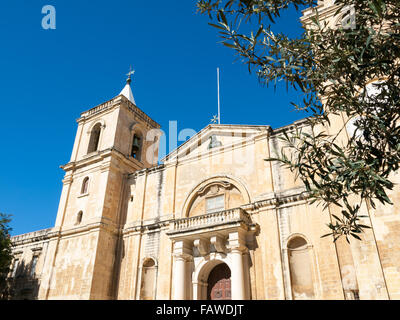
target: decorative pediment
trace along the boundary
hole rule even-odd
[[[165,163],[180,161],[196,157],[207,156],[213,153],[221,152],[225,149],[231,149],[236,147],[234,146],[242,146],[243,144],[252,142],[254,138],[261,135],[268,134],[270,130],[270,126],[258,126],[236,125],[221,125],[211,124],[189,139],[176,149],[169,154],[164,159],[160,160]]]

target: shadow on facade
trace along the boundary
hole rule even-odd
[[[17,268],[13,277],[8,277],[5,281],[0,288],[0,300],[36,300],[38,296],[39,285],[39,281],[34,274],[31,264],[25,264],[23,261]]]

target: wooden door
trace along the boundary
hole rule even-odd
[[[231,300],[231,272],[228,266],[224,263],[215,267],[210,273],[208,280],[207,300]]]

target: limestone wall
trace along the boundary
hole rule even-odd
[[[399,249],[400,222],[396,200],[400,190],[396,187],[390,195],[394,201],[394,206],[377,206],[376,210],[366,206],[361,209],[373,227],[362,235],[363,241],[352,240],[349,244],[342,240],[334,243],[331,238],[321,238],[330,231],[326,226],[339,209],[334,207],[324,210],[315,204],[311,205],[304,193],[304,188],[288,169],[264,160],[282,146],[279,138],[285,130],[293,130],[300,123],[273,131],[263,130],[250,136],[243,135],[241,141],[236,135],[229,146],[228,134],[224,136],[226,147],[201,153],[185,152],[157,167],[135,171],[129,161],[116,152],[83,166],[79,166],[66,176],[55,229],[14,237],[16,255],[28,266],[35,252],[40,252],[35,275],[40,285],[38,295],[40,299],[171,299],[173,295],[174,266],[173,243],[168,233],[176,220],[205,214],[204,198],[214,186],[227,193],[226,209],[240,207],[248,213],[257,230],[254,238],[249,234],[245,241],[247,250],[243,253],[246,276],[249,280],[245,285],[248,298],[257,299],[398,299],[400,290],[399,275],[400,268]],[[90,180],[87,194],[81,194],[82,180],[88,176]],[[76,224],[76,213],[82,210],[84,214],[80,224]],[[195,267],[194,261],[188,271],[188,280]],[[188,292],[193,295],[195,291],[190,287]],[[302,243],[296,247],[291,241]],[[151,269],[145,268],[150,260]],[[144,276],[149,271],[151,276]]]
[[[12,237],[13,249],[12,247],[13,260],[9,277],[11,288],[12,289],[10,293],[12,299],[37,299],[40,285],[42,281],[45,260],[48,252],[49,242],[49,234],[52,229],[46,229]]]

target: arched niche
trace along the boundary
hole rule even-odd
[[[155,300],[156,285],[157,269],[157,264],[154,258],[145,258],[142,263],[141,268],[141,273],[140,296],[140,300]]]
[[[300,235],[294,235],[287,241],[287,248],[292,294],[293,300],[299,300],[314,299],[315,296],[312,261],[312,256],[311,252],[312,248],[307,241],[306,238]]]

